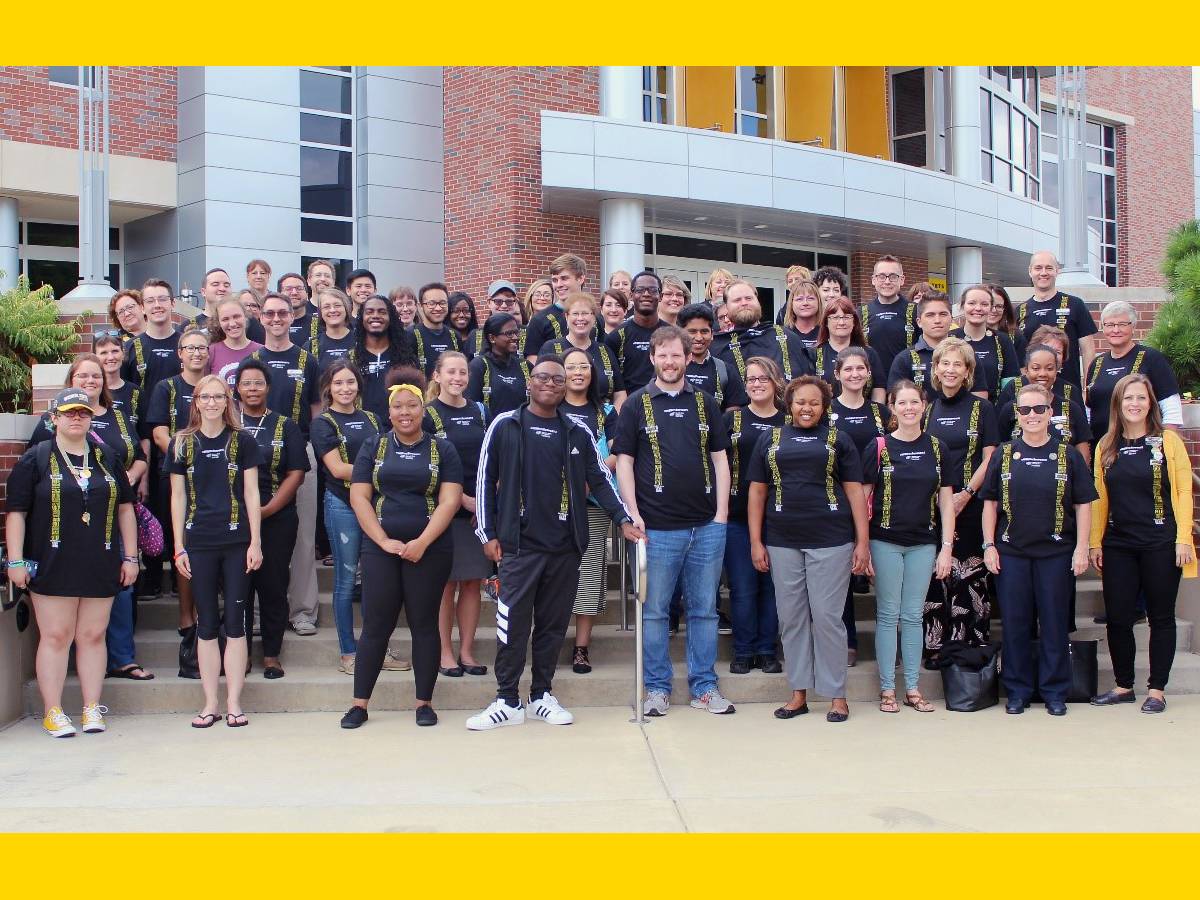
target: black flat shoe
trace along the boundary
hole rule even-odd
[[[832,723],[841,723],[847,721],[849,717],[849,712],[844,713],[831,709],[826,714],[826,721]]]
[[[1006,703],[1005,708],[1006,714],[1013,715],[1018,715],[1023,714],[1028,705],[1028,704],[1020,700],[1009,699]]]
[[[780,662],[776,656],[772,655],[765,655],[760,657],[759,662],[759,667],[764,674],[778,674],[782,672],[782,667]]]
[[[729,670],[730,674],[748,674],[751,670],[753,666],[753,660],[749,657],[737,657],[729,664]]]
[[[1046,701],[1045,706],[1048,714],[1054,716],[1065,716],[1067,713],[1067,704],[1063,701]]]
[[[357,706],[352,706],[342,718],[340,724],[342,729],[356,729],[365,723],[368,719],[368,713],[365,708]]]
[[[465,664],[460,657],[458,661],[458,667],[461,668],[464,674],[474,676],[484,676],[488,674],[488,667],[483,665],[475,664]]]
[[[463,677],[464,673],[463,667],[456,665],[452,667],[439,667],[438,671],[443,676],[456,678]]]
[[[415,716],[416,724],[423,727],[436,725],[438,722],[438,717],[431,705],[422,705],[415,708]]]
[[[1148,697],[1141,706],[1141,712],[1149,714],[1156,714],[1164,712],[1167,706],[1165,698],[1161,699],[1154,697]]]
[[[588,647],[575,645],[573,649],[572,670],[575,674],[589,674],[592,670],[588,651]]]
[[[1111,690],[1103,694],[1091,698],[1090,704],[1097,706],[1104,706],[1120,704],[1129,704],[1134,703],[1136,699],[1135,692],[1131,690],[1130,691],[1120,692],[1116,690]]]
[[[797,708],[792,709],[785,706],[778,708],[774,711],[774,717],[778,719],[788,719],[806,714],[810,711],[806,702]]]
[[[266,679],[273,680],[282,678],[286,675],[284,671],[281,667],[275,666],[271,666],[264,669],[263,676]]]

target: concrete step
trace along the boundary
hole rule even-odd
[[[289,667],[286,678],[266,682],[258,669],[249,676],[243,696],[244,707],[248,713],[302,711],[344,712],[353,697],[353,678],[328,667]],[[178,678],[173,667],[153,669],[156,679],[141,683],[112,679],[105,683],[103,701],[115,715],[154,713],[193,714],[203,702],[200,682]],[[589,675],[576,675],[567,667],[560,667],[554,681],[555,696],[567,707],[623,706],[631,704],[633,692],[633,664],[603,661]],[[730,676],[724,667],[717,668],[722,692],[735,702],[781,703],[791,696],[784,675],[765,675],[758,671],[742,676]],[[438,678],[433,700],[439,709],[473,710],[483,708],[494,698],[495,682],[491,675],[482,677]],[[412,672],[382,672],[371,703],[372,709],[409,709],[415,704]],[[1200,694],[1200,656],[1185,652],[1176,656],[1168,691],[1173,694]],[[865,662],[848,671],[847,694],[852,701],[870,701],[878,698],[878,671],[874,662]],[[919,687],[930,700],[943,698],[940,674],[921,670]],[[82,704],[76,677],[70,676],[64,694],[64,707],[74,716]],[[38,717],[43,712],[35,681],[24,684],[25,712]],[[676,703],[686,703],[688,692],[684,668],[676,664],[672,690]],[[1099,687],[1103,691],[1113,684],[1107,657],[1100,658]],[[1135,682],[1141,690],[1149,673],[1145,653],[1139,656]],[[528,674],[522,684],[522,692],[528,691]]]

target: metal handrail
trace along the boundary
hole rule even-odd
[[[631,722],[641,725],[645,724],[643,704],[644,698],[643,625],[642,609],[647,597],[647,554],[645,538],[635,542],[636,573],[635,596],[637,603],[635,610],[635,675],[634,698],[634,717]]]

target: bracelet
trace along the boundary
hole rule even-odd
[[[189,555],[186,548],[179,551],[174,554],[173,559],[178,560],[182,556]]]
[[[7,560],[7,568],[11,569],[18,568],[27,568],[27,561],[23,559]]]
[[[964,492],[966,492],[969,496],[974,497],[976,496],[977,492],[969,486],[964,487]]]
[[[139,564],[139,558],[135,556],[130,557],[126,556],[122,558],[122,562],[126,563]]]

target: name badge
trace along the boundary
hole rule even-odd
[[[303,370],[299,369],[288,369],[287,372],[288,376],[295,380],[299,380],[303,378]]]

